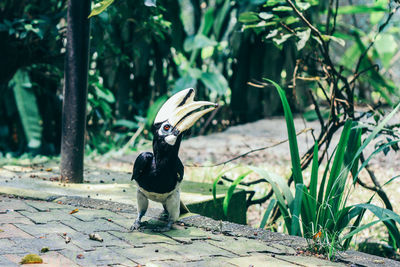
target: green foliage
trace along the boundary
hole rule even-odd
[[[42,121],[37,104],[35,92],[33,90],[29,75],[27,71],[21,69],[16,72],[14,76],[9,83],[9,87],[13,89],[14,95],[18,110],[21,121],[28,144],[27,143],[28,148],[33,149],[37,149],[41,146],[42,134],[42,125],[39,123]]]
[[[260,223],[259,228],[264,229],[267,223],[268,219],[270,215],[273,210],[274,207],[277,202],[276,199],[271,199],[271,200],[268,205],[266,209],[262,219]]]
[[[235,179],[228,189],[228,190],[224,199],[223,204],[223,209],[225,216],[228,216],[228,210],[230,201],[234,192],[236,188],[239,184],[246,176],[252,172],[253,171],[249,171],[242,174],[237,178]]]
[[[377,135],[400,108],[400,103],[372,132],[361,144],[361,129],[350,120],[345,123],[335,154],[332,165],[328,162],[318,189],[318,143],[315,144],[309,189],[301,182],[295,182],[295,193],[294,197],[284,179],[276,176],[261,168],[251,167],[251,169],[263,177],[270,183],[277,201],[278,206],[282,214],[288,233],[294,235],[302,235],[312,240],[312,250],[327,253],[329,258],[334,257],[337,249],[347,249],[353,236],[359,232],[379,222],[384,223],[390,234],[396,241],[396,247],[400,246],[400,236],[396,222],[400,224],[400,216],[392,211],[370,204],[371,199],[367,203],[348,205],[347,200],[350,187],[354,186],[359,173],[365,164],[358,168],[358,162],[360,154],[365,148]],[[300,162],[296,159],[297,147],[296,140],[290,108],[285,108],[285,116],[288,127],[288,135],[291,142],[292,168],[294,177],[296,169],[301,170]],[[364,225],[359,225],[367,209],[379,218],[375,221]],[[285,94],[280,94],[284,107],[286,100]],[[278,91],[282,91],[278,84],[273,83]],[[263,218],[261,226],[266,224],[267,219]],[[269,206],[264,217],[270,213]],[[356,219],[351,227],[351,219]],[[347,178],[351,172],[352,179]]]
[[[98,15],[108,8],[114,1],[115,0],[103,0],[103,1],[96,3],[93,8],[88,18],[90,18],[94,16]]]
[[[315,69],[307,57],[319,46],[322,61],[324,57],[334,55],[340,59],[340,65],[343,69],[342,75],[353,75],[354,68],[358,72],[362,70],[364,74],[356,78],[360,81],[359,88],[355,93],[360,93],[360,98],[365,97],[365,91],[375,91],[389,104],[393,106],[400,98],[400,91],[395,87],[391,76],[387,74],[387,69],[393,66],[393,57],[398,51],[397,47],[400,39],[398,25],[386,22],[388,11],[394,11],[399,5],[395,3],[391,4],[387,0],[377,1],[370,1],[348,5],[339,5],[336,11],[334,2],[314,1],[292,1],[298,11],[312,23],[311,27],[302,21],[289,3],[284,0],[268,1],[256,11],[243,12],[239,16],[239,21],[244,24],[244,29],[252,30],[280,49],[288,45],[294,44],[299,53],[298,58],[307,61],[308,69],[301,71],[303,76],[316,77]],[[366,15],[369,15],[370,25],[363,23]],[[338,87],[343,89],[347,85],[339,80]],[[359,65],[358,59],[364,52],[368,52],[361,60]],[[333,46],[332,42],[341,46],[341,50]],[[372,49],[367,48],[372,39]],[[334,49],[326,48],[331,45]],[[322,43],[321,38],[326,42]],[[310,84],[316,87],[315,83]],[[390,26],[390,30],[385,29]],[[314,81],[319,81],[319,77]],[[375,63],[377,67],[373,67]]]

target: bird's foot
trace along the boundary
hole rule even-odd
[[[168,212],[164,211],[159,215],[159,219],[163,221],[167,221],[167,220],[169,216]]]
[[[154,232],[166,232],[171,230],[173,222],[171,221],[169,221],[165,226],[161,227],[158,227],[151,230]]]
[[[147,222],[143,222],[136,220],[132,226],[130,227],[130,231],[134,231],[138,230],[143,226],[147,225]]]

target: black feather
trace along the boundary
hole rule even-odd
[[[158,136],[158,129],[161,125],[160,123],[153,128],[153,133],[154,137],[153,142],[153,148],[154,154],[150,152],[142,152],[137,158],[134,165],[132,180],[135,180],[139,186],[149,192],[162,193],[166,193],[170,192],[176,188],[177,183],[182,181],[184,174],[184,167],[178,156],[179,149],[182,137],[182,135],[179,135],[174,146],[169,145],[165,142],[164,137]]]

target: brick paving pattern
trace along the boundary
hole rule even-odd
[[[128,230],[136,215],[131,212],[119,212],[102,209],[94,209],[43,201],[9,198],[2,196],[0,200],[0,266],[17,266],[24,256],[31,253],[41,255],[44,264],[38,265],[23,265],[27,266],[149,266],[323,266],[346,266],[341,263],[335,263],[312,257],[298,256],[293,248],[285,246],[248,238],[231,236],[216,232],[208,231],[195,227],[180,225],[176,225],[174,230],[164,233],[155,233],[149,228],[161,223],[153,218],[145,218],[150,221],[145,230],[133,232]],[[98,233],[104,242],[89,239],[89,233]],[[48,248],[49,252],[40,252],[44,247]],[[76,213],[70,214],[73,209],[79,209]]]

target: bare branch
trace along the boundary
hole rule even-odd
[[[280,141],[271,145],[255,149],[248,151],[235,157],[217,164],[209,165],[186,165],[184,166],[191,167],[214,167],[227,164],[240,158],[246,157],[248,155],[252,153],[264,150],[275,147],[284,143],[288,141],[288,139],[287,139]],[[312,130],[312,128],[305,128],[297,133],[296,136],[301,135],[299,134],[305,133]]]

